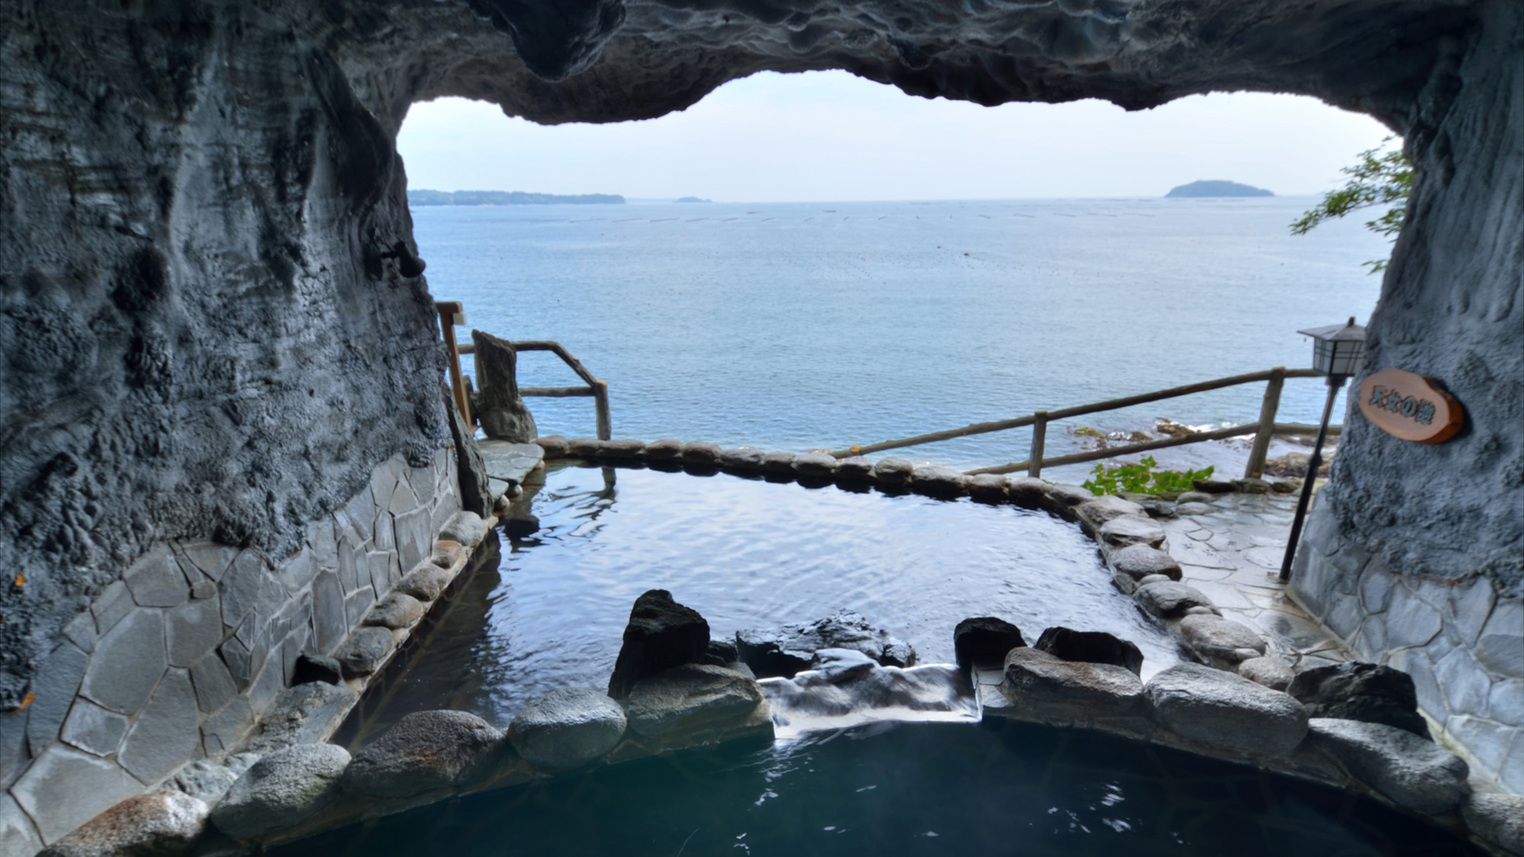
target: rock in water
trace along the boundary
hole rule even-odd
[[[552,771],[573,768],[593,761],[613,750],[625,733],[627,720],[624,710],[603,692],[593,688],[559,688],[534,700],[515,716],[507,731],[509,739],[524,760],[537,767]]]
[[[866,619],[850,610],[841,610],[830,616],[811,623],[792,625],[773,631],[746,630],[738,632],[736,639],[739,656],[759,677],[778,676],[789,677],[812,666],[817,652],[823,649],[839,648],[852,649],[863,653],[881,665],[903,667],[914,665],[916,656],[910,645],[887,632],[870,624]]]
[[[1007,653],[1012,649],[1026,645],[1018,626],[996,617],[976,617],[960,621],[954,631],[954,642],[956,657],[959,667],[965,670],[973,666],[986,667],[996,667],[1003,664]]]
[[[1142,711],[1143,686],[1137,675],[1125,667],[1100,663],[1070,662],[1038,648],[1017,648],[1007,655],[1000,689],[1023,719],[1058,725],[1087,725],[1099,719],[1112,719],[1138,714]]]
[[[1180,736],[1216,751],[1249,756],[1283,756],[1295,748],[1307,734],[1308,715],[1303,706],[1287,694],[1275,691],[1228,672],[1197,664],[1178,664],[1155,675],[1145,686],[1145,694],[1152,705],[1154,719]]]
[[[710,633],[707,621],[693,609],[675,602],[667,590],[646,591],[636,599],[623,635],[623,643],[609,684],[608,695],[617,700],[625,700],[636,681],[683,664],[704,662]]]
[[[1469,769],[1464,761],[1427,740],[1405,730],[1384,724],[1332,718],[1314,718],[1310,723],[1312,741],[1339,761],[1355,777],[1399,805],[1419,813],[1440,814],[1455,808],[1466,794]]]
[[[689,663],[643,678],[634,684],[629,694],[626,708],[631,730],[646,737],[676,737],[701,736],[724,731],[729,727],[745,724],[764,696],[755,680],[744,674],[721,666]]]
[[[511,343],[481,331],[472,329],[472,339],[475,346],[475,368],[480,387],[475,402],[476,416],[487,437],[515,443],[528,443],[537,440],[537,430],[532,416],[520,396],[516,379],[516,351]]]
[[[1295,676],[1287,691],[1306,706],[1311,717],[1345,719],[1384,724],[1405,730],[1426,739],[1430,737],[1427,724],[1418,712],[1414,681],[1407,673],[1383,665],[1361,662],[1348,662],[1335,665],[1308,669]]]
[[[378,739],[355,755],[343,777],[343,789],[355,794],[388,798],[405,797],[433,790],[461,785],[483,771],[501,745],[502,734],[478,717],[464,712],[442,710],[417,712],[405,716]]]
[[[257,836],[269,830],[291,826],[309,818],[329,803],[338,793],[339,780],[350,760],[350,754],[341,747],[330,744],[292,746],[265,756],[243,773],[211,813],[211,821],[219,829],[236,838],[243,839]]]
[[[1134,644],[1105,632],[1078,631],[1063,627],[1052,627],[1043,631],[1034,647],[1066,661],[1118,666],[1128,670],[1136,676],[1140,676],[1143,660],[1141,650]]]
[[[153,855],[177,855],[187,852],[203,831],[208,812],[207,803],[177,791],[156,791],[129,798],[113,806],[38,854],[37,857],[133,857]]]

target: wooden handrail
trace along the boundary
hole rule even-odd
[[[553,353],[572,369],[587,386],[575,387],[519,387],[520,397],[590,397],[594,399],[597,438],[608,441],[612,436],[611,422],[607,392],[607,382],[594,377],[575,356],[571,355],[559,342],[547,340],[510,341],[516,352],[535,351],[547,351]],[[476,350],[474,342],[453,345],[455,354],[474,354]]]
[[[1039,476],[1044,467],[1080,463],[1146,451],[1253,434],[1255,438],[1245,472],[1245,478],[1262,476],[1270,441],[1273,436],[1316,433],[1318,426],[1274,422],[1285,378],[1323,377],[1315,370],[1278,367],[1269,370],[1232,376],[1145,393],[1003,420],[974,423],[964,427],[830,452],[835,458],[841,458],[1029,426],[1033,427],[1031,450],[1028,460],[968,471],[970,475],[986,473],[1000,474],[1024,470],[1031,476]],[[1044,454],[1047,426],[1053,421],[1123,408],[1207,391],[1265,381],[1266,387],[1259,420],[1253,423],[1203,432],[1191,432],[1181,436],[1048,458]],[[1334,425],[1328,431],[1337,434],[1340,428]]]

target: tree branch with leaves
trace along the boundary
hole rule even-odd
[[[1292,234],[1301,235],[1328,219],[1341,218],[1353,211],[1374,206],[1387,205],[1388,209],[1378,217],[1365,223],[1368,229],[1393,240],[1400,231],[1404,221],[1407,200],[1413,184],[1413,167],[1400,147],[1386,148],[1396,137],[1386,137],[1380,146],[1360,153],[1356,164],[1340,170],[1351,178],[1344,187],[1327,193],[1316,207],[1307,211],[1289,227]],[[1388,259],[1365,261],[1372,274],[1387,268]]]

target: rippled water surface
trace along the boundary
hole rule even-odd
[[[1266,369],[1310,366],[1311,347],[1295,330],[1368,317],[1380,285],[1359,263],[1385,255],[1387,246],[1352,217],[1297,238],[1285,228],[1314,198],[1038,200],[919,203],[628,205],[414,208],[415,232],[436,299],[465,301],[472,325],[511,339],[558,339],[609,385],[615,434],[647,440],[667,437],[778,449],[840,448]],[[1252,422],[1258,416],[1263,386],[1237,388],[1052,426],[1048,454],[1059,454],[1079,444],[1067,431],[1089,424],[1111,429],[1151,428],[1157,415],[1195,424]],[[1023,431],[950,441],[914,450],[911,456],[956,465],[986,465],[1025,458],[1029,434]],[[587,399],[531,400],[543,434],[591,435],[593,414]],[[1315,422],[1320,414],[1324,391],[1317,380],[1288,383],[1280,421]],[[520,380],[531,387],[576,383],[569,370],[547,354],[526,354]],[[1192,453],[1166,452],[1160,462]]]
[[[367,733],[411,710],[446,707],[468,710],[502,726],[530,699],[557,686],[607,686],[634,599],[648,589],[663,588],[707,618],[713,639],[731,637],[739,630],[810,621],[848,607],[915,646],[922,663],[953,662],[952,629],[965,617],[992,615],[1012,621],[1032,640],[1048,625],[1108,631],[1138,644],[1145,654],[1145,677],[1175,662],[1174,644],[1113,588],[1092,544],[1076,527],[1039,512],[959,502],[763,482],[721,474],[707,477],[647,470],[567,468],[554,471],[532,502],[542,528],[530,538],[505,542],[496,568],[484,567],[458,587],[410,655],[361,709],[371,720]]]
[[[1254,857],[1404,855],[1435,857],[1479,854],[1452,836],[1364,799],[1165,749],[1138,745],[1104,735],[1011,724],[977,726],[923,725],[852,730],[779,746],[731,745],[568,775],[553,781],[447,802],[273,851],[282,857],[447,854],[457,857],[652,855],[753,855],[757,857],[944,855],[1021,855],[1025,857],[1167,855]]]

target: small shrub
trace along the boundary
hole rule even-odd
[[[1143,458],[1136,464],[1125,464],[1108,467],[1098,463],[1092,471],[1092,478],[1081,485],[1096,495],[1128,493],[1155,494],[1176,494],[1191,490],[1195,481],[1210,478],[1214,471],[1213,467],[1189,471],[1154,470],[1158,463],[1151,455]]]

